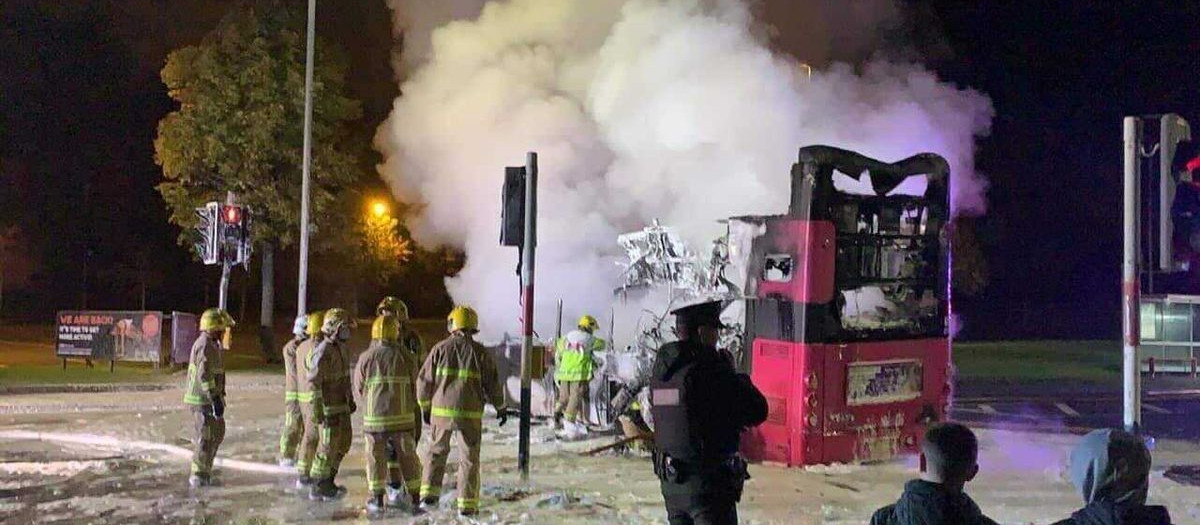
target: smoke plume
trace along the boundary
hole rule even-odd
[[[837,65],[810,74],[791,59],[771,52],[759,37],[749,9],[741,0],[513,0],[484,4],[477,17],[450,21],[432,31],[428,52],[408,74],[388,120],[381,127],[375,140],[385,159],[379,171],[399,197],[424,206],[422,215],[411,225],[419,242],[457,245],[467,252],[466,268],[446,283],[456,302],[473,305],[480,312],[486,337],[516,331],[519,312],[515,249],[498,247],[502,167],[523,164],[525,151],[538,151],[540,164],[536,315],[541,334],[552,331],[555,299],[563,299],[567,319],[586,312],[606,319],[619,278],[617,234],[642,228],[656,218],[676,228],[699,250],[724,229],[717,221],[730,215],[782,213],[788,205],[789,171],[799,147],[814,144],[835,145],[889,161],[923,151],[939,152],[949,160],[954,171],[952,203],[958,212],[982,213],[985,183],[973,167],[974,139],[988,132],[992,111],[989,100],[977,92],[946,84],[918,64],[875,61],[861,66]],[[627,334],[638,311],[619,307],[618,330]]]

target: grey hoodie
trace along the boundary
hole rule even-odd
[[[1100,429],[1088,433],[1071,453],[1069,465],[1070,479],[1083,497],[1085,506],[1067,519],[1054,525],[1170,525],[1170,516],[1164,507],[1146,505],[1151,460],[1149,452],[1141,439],[1123,431],[1112,429]]]

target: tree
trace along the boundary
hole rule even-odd
[[[161,120],[155,142],[156,158],[166,180],[157,186],[170,211],[169,221],[184,228],[178,242],[190,247],[195,208],[208,200],[223,200],[226,191],[234,192],[239,203],[248,205],[253,212],[254,240],[262,272],[262,299],[260,335],[264,352],[274,347],[271,329],[274,306],[274,249],[291,245],[298,237],[302,162],[305,48],[304,17],[280,0],[263,0],[236,7],[200,44],[171,51],[160,75],[170,95],[181,107]],[[311,205],[315,225],[327,221],[341,192],[359,177],[366,146],[352,139],[354,123],[362,116],[361,104],[346,95],[347,60],[342,52],[319,38],[315,50],[313,96]]]

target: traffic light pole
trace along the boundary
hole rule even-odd
[[[521,274],[523,315],[523,341],[521,358],[520,409],[518,462],[521,480],[524,482],[529,480],[531,405],[532,357],[534,308],[534,277],[536,234],[536,221],[537,153],[528,152],[525,173],[525,200]]]
[[[1122,281],[1123,357],[1123,421],[1125,429],[1136,434],[1141,428],[1141,405],[1140,364],[1138,358],[1140,339],[1140,285],[1138,263],[1139,231],[1140,173],[1141,122],[1138,117],[1125,117],[1123,125],[1124,184]]]
[[[312,92],[314,57],[316,0],[309,0],[307,16],[306,57],[304,108],[302,178],[298,283],[297,316],[307,314],[307,287],[310,213],[311,145],[312,110]]]

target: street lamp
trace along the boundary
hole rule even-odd
[[[372,202],[370,208],[371,214],[376,218],[382,218],[388,214],[389,208],[386,202],[380,200],[376,200]]]

